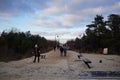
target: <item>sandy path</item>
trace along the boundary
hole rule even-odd
[[[42,59],[41,58],[40,63],[33,63],[33,59],[34,57],[29,58],[17,61],[12,61],[8,63],[0,62],[0,80],[81,80],[78,78],[80,78],[79,74],[80,72],[89,71],[120,71],[120,56],[115,55],[111,55],[93,54],[83,54],[83,58],[87,58],[91,60],[92,62],[93,63],[89,65],[93,68],[89,69],[83,62],[84,61],[78,60],[77,55],[79,54],[73,51],[68,51],[68,53],[66,57],[61,57],[59,53],[59,50],[55,50],[57,51],[51,51],[47,53],[46,54],[46,59]],[[104,61],[101,63],[99,63],[99,59],[100,60]]]

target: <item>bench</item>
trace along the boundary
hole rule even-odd
[[[45,59],[46,57],[46,55],[44,54],[40,54],[40,58],[42,59]]]
[[[93,63],[88,59],[87,58],[83,59],[83,62],[89,67],[87,68],[91,68],[89,64],[89,63]]]
[[[81,54],[80,54],[78,55],[77,55],[80,60],[82,56]]]

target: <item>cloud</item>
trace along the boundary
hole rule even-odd
[[[67,3],[69,4],[66,4],[67,8],[66,10],[67,14],[73,14],[71,15],[75,14],[74,15],[86,16],[87,17],[92,15],[101,14],[108,13],[109,12],[108,16],[109,15],[111,11],[113,14],[113,11],[116,12],[116,10],[120,9],[119,4],[119,0],[113,0],[109,1],[105,0],[96,0],[98,1],[94,0],[87,0],[89,1],[81,0],[70,0],[72,1]]]
[[[64,26],[74,26],[78,24],[79,24],[79,22],[84,18],[82,16],[76,15],[66,14],[60,17],[60,18],[63,23]]]
[[[34,11],[27,3],[25,0],[18,0],[20,1],[16,0],[11,0],[13,1],[7,0],[0,0],[0,16],[17,16],[24,13],[30,13]]]
[[[113,13],[117,13],[115,12],[120,13],[120,2],[116,2],[114,5],[103,8],[107,11],[106,12],[108,11],[109,13],[111,11]]]
[[[82,20],[82,17],[81,16],[71,15],[64,15],[60,16],[57,16],[57,18],[49,18],[46,16],[42,17],[44,16],[41,17],[39,16],[38,20],[35,21],[30,23],[31,24],[34,26],[43,27],[50,28],[59,29],[63,28],[66,29],[75,27],[80,25],[80,20]]]
[[[51,0],[26,0],[26,2],[33,8],[38,10],[42,10],[48,7],[49,7],[49,5],[51,2]],[[24,1],[25,1],[25,0],[24,0]]]
[[[16,0],[11,0],[13,1],[7,0],[0,0],[0,16],[11,16],[23,14],[29,14],[37,12],[39,12],[39,11],[46,14],[47,15],[62,14],[66,14],[64,13],[69,14],[80,15],[84,15],[83,13],[91,12],[90,13],[90,14],[95,13],[93,14],[105,12],[108,10],[110,11],[110,9],[117,10],[119,11],[120,4],[119,0],[112,0],[108,2],[107,0],[87,0],[89,1],[81,0],[69,0],[71,1],[65,0],[18,0],[20,1]]]
[[[51,2],[49,6],[50,7],[48,7],[43,10],[43,14],[44,13],[47,15],[53,15],[64,14],[65,12],[66,0],[51,0]]]
[[[59,20],[53,19],[48,19],[48,18],[44,16],[45,17],[41,16],[43,17],[40,16],[36,21],[28,23],[29,24],[33,26],[37,26],[43,28],[55,28],[53,29],[59,28],[63,28],[62,25],[62,24]]]
[[[32,23],[33,25],[34,27],[34,25],[44,27],[48,26],[47,25],[46,21],[40,20],[34,23]]]
[[[113,3],[110,3],[110,5],[106,4],[108,5],[105,4],[109,2],[102,0],[95,1],[97,0],[91,0],[87,2],[83,0],[71,0],[71,2],[63,1],[57,0],[59,1],[54,0],[56,1],[52,3],[52,6],[43,10],[44,13],[49,16],[49,15],[60,14],[62,14],[57,16],[58,18],[58,20],[54,22],[54,23],[57,22],[55,23],[60,23],[59,21],[63,22],[61,23],[62,25],[60,26],[65,27],[67,28],[81,25],[81,23],[89,18],[89,17],[94,16],[98,14],[102,14],[108,12],[110,12],[112,10],[117,10],[119,7],[119,3],[115,3],[115,1],[113,5]],[[50,23],[54,24],[53,23],[52,21],[51,20]],[[97,3],[93,5],[94,2],[95,2]],[[102,4],[103,6],[100,5]],[[63,3],[64,2],[66,3]]]
[[[47,21],[48,25],[50,25],[54,27],[54,28],[59,26],[63,26],[62,25],[59,21],[55,20],[49,20]]]
[[[55,34],[62,35],[61,39],[62,38],[67,39],[73,38],[84,32],[85,29],[87,24],[91,22],[92,18],[96,16],[94,15],[100,14],[104,16],[109,16],[107,15],[116,13],[120,14],[120,1],[118,0],[86,0],[88,1],[84,0],[11,0],[0,0],[0,17],[1,19],[2,21],[1,26],[3,22],[4,23],[6,22],[2,20],[6,17],[6,20],[13,22],[15,22],[11,25],[16,25],[21,24],[19,26],[23,25],[22,24],[21,22],[28,24],[27,26],[30,26],[31,30],[35,32],[32,33],[37,34],[39,34],[54,39]],[[16,17],[15,19],[14,16],[19,16],[19,19]],[[16,19],[21,20],[21,21],[17,21]],[[25,14],[25,18],[23,17]],[[12,17],[7,17],[10,16]],[[36,31],[37,30],[39,31]]]
[[[76,19],[74,15],[64,15],[60,17],[61,21],[63,21],[63,24],[66,26],[73,26],[74,24],[75,19]]]
[[[0,0],[0,16],[16,16],[17,14],[17,16],[21,15],[34,13],[38,10],[43,10],[43,9],[48,7],[49,5],[48,4],[50,0],[11,0],[13,1],[9,0]]]
[[[59,8],[54,6],[55,7],[46,8],[48,9],[43,10],[43,14],[44,13],[48,15],[60,13],[61,11]]]

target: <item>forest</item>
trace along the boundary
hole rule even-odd
[[[6,61],[20,59],[28,57],[35,55],[31,53],[34,51],[34,45],[37,44],[38,44],[40,51],[41,49],[41,53],[42,53],[46,52],[52,49],[55,44],[55,41],[46,40],[45,38],[38,35],[33,35],[29,32],[31,31],[28,31],[24,33],[25,32],[20,32],[17,30],[13,28],[14,29],[12,29],[9,31],[8,32],[4,31],[2,33],[0,37],[0,60],[2,61]]]
[[[78,37],[74,40],[70,40],[65,43],[68,45],[69,49],[82,52],[89,52],[102,53],[102,51],[104,48],[108,48],[108,53],[112,54],[116,54],[120,55],[120,15],[116,14],[111,14],[106,18],[108,19],[103,19],[105,18],[101,15],[96,15],[91,24],[86,25],[87,29],[86,28],[84,35],[83,33],[81,37]],[[56,45],[56,41],[55,40],[51,41],[44,38],[39,35],[33,35],[29,32],[31,31],[23,32],[17,31],[16,29],[12,29],[9,31],[3,31],[0,36],[0,61],[5,61],[16,60],[28,57],[33,56],[32,52],[34,49],[34,45],[37,43],[39,47],[43,53],[48,51],[52,50],[55,45]]]
[[[79,38],[78,36],[75,40],[71,40],[67,41],[67,43],[70,47],[70,49],[75,50],[77,50],[81,52],[89,52],[102,53],[102,51],[104,48],[108,48],[108,53],[111,54],[119,54],[120,56],[120,15],[116,14],[111,14],[107,17],[106,21],[102,15],[96,15],[92,22],[91,23],[91,24],[86,25],[87,29],[86,29],[84,34],[81,35],[83,36]]]

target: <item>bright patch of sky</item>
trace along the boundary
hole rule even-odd
[[[59,41],[63,43],[67,41],[67,40],[74,39],[85,32],[86,26],[87,25],[91,23],[93,19],[98,13],[99,16],[99,14],[106,18],[108,15],[113,14],[120,14],[120,0],[0,0],[0,31],[1,33],[4,29],[5,30],[13,28],[16,28],[21,31],[25,31],[23,32],[29,31],[33,34],[40,34],[38,35],[43,36],[47,39],[55,40],[56,35],[60,36],[59,37]]]

